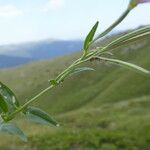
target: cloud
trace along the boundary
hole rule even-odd
[[[44,9],[42,10],[46,11],[59,9],[63,7],[65,2],[64,0],[49,0]]]
[[[12,5],[3,5],[5,6],[0,6],[0,17],[13,17],[20,16],[22,13],[23,12],[16,7]]]

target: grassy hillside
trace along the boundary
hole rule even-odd
[[[23,143],[17,139],[6,135],[0,135],[0,149],[17,150],[21,149],[26,150],[32,149],[35,150],[71,150],[100,150],[98,149],[107,150],[149,150],[150,144],[150,79],[149,77],[111,64],[107,64],[104,62],[91,62],[84,65],[87,66],[91,66],[95,68],[97,72],[83,73],[67,79],[63,84],[41,97],[35,105],[39,106],[54,116],[61,123],[61,128],[47,127],[33,124],[26,122],[22,119],[18,120],[18,124],[23,128],[29,136],[29,143]],[[22,104],[26,99],[31,97],[49,85],[48,84],[47,80],[54,77],[80,55],[80,53],[73,54],[48,61],[43,61],[22,66],[12,69],[7,70],[4,69],[0,71],[0,80],[9,85],[17,95]],[[135,63],[148,69],[150,69],[150,40],[148,39],[117,49],[118,50],[113,51],[115,57]]]

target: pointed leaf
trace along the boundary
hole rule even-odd
[[[0,125],[0,130],[1,132],[5,132],[10,134],[18,136],[19,138],[25,142],[27,142],[27,138],[24,134],[19,128],[12,124],[8,123],[5,123]]]
[[[6,103],[7,101],[9,111],[13,111],[14,110],[18,107],[19,107],[19,103],[15,95],[7,86],[0,82],[0,92],[1,98],[2,96],[5,101]]]
[[[121,60],[108,58],[102,57],[98,57],[102,60],[103,60],[114,63],[115,64],[119,65],[123,67],[129,68],[129,69],[137,71],[150,75],[150,71],[143,68],[134,64],[126,62]]]
[[[38,108],[34,107],[28,107],[26,111],[25,110],[25,115],[31,120],[34,122],[41,124],[51,125],[58,126],[60,125],[50,116],[48,115],[50,114],[48,114],[42,110]]]
[[[6,112],[8,112],[8,108],[7,104],[4,99],[3,96],[0,95],[0,112],[8,113]]]
[[[83,67],[81,68],[77,68],[72,71],[70,75],[70,76],[76,74],[80,73],[84,71],[95,71],[95,69],[88,67]]]
[[[84,50],[87,51],[89,47],[90,43],[93,39],[99,23],[98,20],[91,30],[87,36],[84,43]]]

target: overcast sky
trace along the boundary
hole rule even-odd
[[[0,0],[0,45],[5,44],[16,43],[28,41],[35,41],[48,38],[53,39],[83,39],[93,24],[98,20],[100,21],[100,25],[98,30],[99,32],[103,30],[108,26],[124,11],[128,4],[129,0]],[[145,25],[150,24],[150,4],[142,4],[133,10],[130,14],[115,30],[123,30],[140,26],[141,25]]]

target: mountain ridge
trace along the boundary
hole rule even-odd
[[[52,41],[44,40],[46,41],[32,42],[15,45],[8,45],[0,46],[1,53],[0,51],[1,59],[3,54],[4,57],[2,58],[3,62],[0,61],[0,67],[3,68],[12,67],[23,64],[28,63],[32,61],[36,61],[41,60],[54,58],[60,56],[74,52],[80,50],[82,46],[82,41],[77,40],[73,41],[72,40],[68,41],[63,40],[57,41]],[[13,59],[13,65],[11,59]],[[15,59],[16,57],[16,61]],[[6,63],[3,63],[4,62]]]

